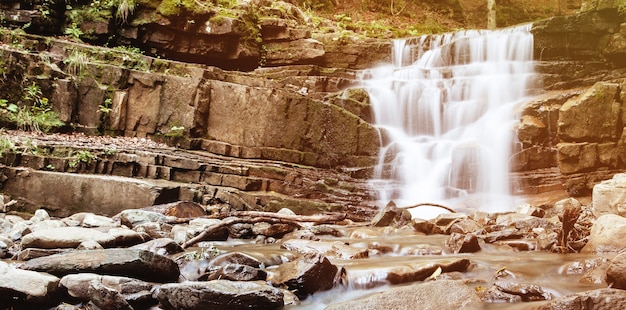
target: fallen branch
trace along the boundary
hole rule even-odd
[[[270,218],[281,219],[289,221],[305,222],[324,223],[333,223],[347,219],[345,214],[319,215],[306,216],[304,215],[292,215],[269,212],[255,211],[235,211],[230,214],[234,216],[245,217],[265,217]]]
[[[406,209],[419,207],[426,206],[431,206],[441,208],[451,212],[452,213],[457,213],[456,211],[446,206],[440,204],[434,203],[420,203],[410,206],[404,207],[402,207]]]

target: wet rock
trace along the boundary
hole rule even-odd
[[[168,255],[179,253],[184,251],[181,246],[172,239],[168,238],[158,238],[160,239],[155,239],[144,243],[135,245],[131,247],[133,249],[144,250],[152,252],[156,254],[163,255],[167,256]]]
[[[401,226],[410,222],[411,220],[411,216],[406,209],[401,209],[397,207],[394,201],[390,201],[372,220],[372,225],[376,227],[381,227],[394,225],[395,226]]]
[[[21,243],[23,248],[33,247],[40,248],[75,248],[81,243],[85,241],[92,240],[97,242],[104,247],[112,247],[115,243],[115,236],[92,229],[77,227],[62,227],[59,228],[40,230],[29,234],[23,237]]]
[[[0,261],[0,304],[3,306],[25,306],[30,305],[34,307],[48,304],[53,301],[57,297],[60,279],[53,275],[38,272],[16,269],[4,262]]]
[[[626,216],[626,174],[615,174],[612,179],[603,181],[593,187],[592,201],[593,213],[596,217],[606,214],[614,214],[622,216]]]
[[[430,234],[434,234],[443,233],[440,228],[434,225],[431,221],[417,218],[413,218],[415,219],[412,219],[412,227],[417,231],[428,235]]]
[[[427,244],[416,244],[418,245],[404,246],[402,247],[399,252],[400,255],[420,256],[423,255],[440,255],[443,253],[443,249],[439,246]]]
[[[329,305],[326,309],[331,310],[374,309],[386,309],[411,310],[417,308],[426,310],[445,309],[467,309],[481,306],[481,301],[473,287],[464,283],[463,281],[449,280],[439,280],[415,284],[407,286],[391,288],[384,291],[362,299]]]
[[[592,290],[568,295],[557,298],[550,301],[534,307],[529,307],[529,309],[538,310],[559,310],[563,309],[572,310],[601,309],[626,309],[626,291],[624,290],[611,288],[604,288],[602,289]]]
[[[101,250],[78,251],[53,255],[30,260],[24,263],[20,268],[27,270],[41,271],[61,276],[74,273],[95,273],[99,274],[125,276],[144,280],[157,282],[176,281],[180,272],[177,264],[168,258],[148,251],[128,249],[105,249]]]
[[[106,300],[104,297],[109,296],[113,297],[113,300],[121,298],[124,302],[117,301],[122,306],[128,304],[135,308],[146,308],[158,302],[152,298],[152,290],[155,285],[139,280],[126,277],[106,276],[90,273],[81,273],[64,276],[60,281],[60,285],[67,289],[68,294],[73,297],[85,302],[90,301],[94,302],[96,305],[101,304]],[[116,307],[105,307],[98,305],[103,309],[119,309]]]
[[[292,232],[296,227],[290,224],[286,224],[280,223],[276,224],[272,224],[264,222],[256,223],[252,226],[252,230],[253,234],[257,235],[261,235],[269,237],[280,238],[286,234]]]
[[[210,280],[215,280],[219,279],[237,281],[246,281],[265,280],[267,276],[266,272],[260,269],[245,265],[237,264],[228,264],[212,270],[208,273],[200,277],[199,280],[203,281]]]
[[[277,309],[283,307],[284,303],[283,298],[283,294],[280,290],[259,282],[242,282],[222,280],[215,280],[206,282],[195,282],[171,283],[162,285],[158,292],[157,297],[161,305],[165,309],[222,309],[226,310],[235,309]]]
[[[134,309],[125,299],[121,293],[116,290],[110,288],[97,281],[89,282],[88,292],[90,296],[90,302],[97,306],[98,308],[105,309],[133,310]]]
[[[446,247],[452,252],[456,254],[461,253],[472,253],[480,251],[481,249],[478,239],[475,234],[468,234],[452,233],[446,241]]]
[[[435,273],[439,268],[441,273],[456,271],[463,272],[469,268],[471,262],[467,259],[459,259],[453,260],[439,260],[435,262],[425,262],[409,263],[396,266],[392,266],[386,269],[375,271],[378,272],[386,272],[386,282],[393,284],[398,284],[424,280]]]
[[[282,243],[281,247],[286,249],[292,251],[302,254],[318,253],[326,256],[347,259],[356,259],[368,257],[368,250],[351,246],[339,241],[318,241],[312,240],[292,239]]]
[[[257,259],[249,255],[237,252],[231,252],[220,255],[212,259],[207,266],[204,274],[199,277],[199,280],[210,280],[221,279],[238,281],[266,280],[267,273],[261,269],[264,265]]]
[[[614,257],[611,261],[608,267],[606,274],[606,280],[610,287],[621,289],[626,289],[626,253],[621,253]]]
[[[481,225],[480,225],[475,221],[471,219],[466,219],[453,223],[450,227],[449,232],[452,233],[468,234],[469,233],[477,232],[481,229]]]
[[[492,243],[499,240],[515,239],[519,239],[525,236],[524,235],[523,233],[516,229],[503,229],[505,230],[493,231],[488,233],[482,236],[481,237],[486,241],[484,242]]]
[[[505,281],[496,281],[493,285],[504,293],[516,295],[521,297],[522,301],[530,301],[549,300],[553,298],[552,294],[546,291],[542,288],[536,285],[526,283],[522,283]]]
[[[582,253],[594,253],[615,252],[619,252],[626,249],[626,218],[617,215],[607,214],[599,217],[596,221],[591,230],[587,244],[581,250]]]
[[[522,239],[518,240],[503,240],[494,242],[494,244],[500,245],[504,245],[512,248],[516,251],[533,251],[540,247],[539,246],[538,242],[534,240],[527,240]]]
[[[300,298],[304,298],[308,295],[320,291],[330,290],[335,284],[335,279],[339,269],[334,265],[325,257],[317,253],[313,253],[304,256],[293,261],[282,264],[272,271],[270,278],[270,283],[274,286],[285,286],[296,294]]]
[[[478,294],[483,301],[489,303],[502,303],[500,302],[513,303],[522,302],[522,297],[518,295],[503,292],[494,286],[489,287],[491,288],[478,290]]]

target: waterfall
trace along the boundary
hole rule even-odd
[[[491,212],[512,210],[515,206],[509,190],[509,159],[513,145],[513,131],[515,120],[514,108],[527,98],[529,87],[533,81],[533,39],[529,24],[498,30],[469,30],[394,41],[392,60],[393,64],[360,72],[362,85],[369,93],[376,127],[380,128],[382,145],[372,185],[377,190],[381,204],[393,199],[398,205],[409,206],[418,203],[439,203],[455,208],[470,208]]]

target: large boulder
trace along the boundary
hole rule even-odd
[[[606,272],[606,280],[610,287],[625,290],[626,288],[626,253],[621,253],[613,258],[610,263]]]
[[[581,250],[582,253],[594,253],[619,252],[626,249],[626,218],[612,214],[606,214],[598,217],[591,230],[588,243]]]
[[[105,307],[99,306],[103,309],[120,309],[120,305],[122,306],[129,305],[133,307],[146,308],[156,303],[151,294],[154,285],[140,280],[126,277],[110,276],[106,276],[90,273],[82,273],[80,274],[73,274],[64,276],[60,281],[60,285],[67,289],[68,294],[73,297],[83,301],[95,301],[96,304],[104,304]],[[100,298],[108,295],[110,298]],[[106,304],[105,300],[111,300]],[[116,303],[115,307],[111,304]]]
[[[177,264],[169,258],[143,250],[125,249],[88,250],[64,253],[32,259],[24,263],[21,268],[27,270],[41,271],[61,276],[77,273],[94,273],[106,275],[113,275],[130,277],[148,281],[165,282],[178,280],[180,272]]]
[[[21,244],[23,248],[48,248],[52,249],[57,248],[75,248],[83,242],[88,241],[94,241],[105,247],[110,247],[114,245],[116,238],[109,234],[94,229],[78,227],[59,227],[61,228],[56,228],[40,230],[28,234],[22,238]]]
[[[195,282],[191,281],[180,283],[171,283],[162,285],[158,291],[157,297],[162,307],[169,310],[178,309],[221,309],[226,310],[235,309],[278,309],[284,306],[283,293],[279,290],[261,282],[244,282],[221,280],[215,280],[206,282]]]
[[[52,275],[38,272],[16,269],[4,262],[0,260],[0,303],[3,306],[26,306],[27,309],[29,304],[32,307],[45,305],[58,297],[60,279]]]
[[[605,214],[614,214],[622,216],[626,216],[626,174],[615,174],[612,179],[603,181],[593,187],[592,202],[592,209],[595,216],[599,217]]]
[[[335,284],[336,278],[339,268],[331,263],[326,257],[318,253],[310,253],[294,261],[288,262],[281,265],[272,271],[272,275],[270,281],[274,286],[286,286],[300,298],[304,298],[308,295],[320,291],[330,290]]]

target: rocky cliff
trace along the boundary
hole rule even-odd
[[[391,40],[362,37],[342,31],[320,33],[311,31],[314,21],[295,5],[278,1],[233,2],[228,8],[214,5],[199,8],[184,1],[135,1],[134,9],[120,10],[120,2],[76,1],[66,5],[63,1],[1,2],[5,24],[14,28],[2,30],[2,48],[3,77],[0,81],[0,97],[23,106],[25,86],[36,85],[67,125],[64,130],[77,130],[92,134],[107,134],[156,139],[193,151],[199,151],[235,159],[261,160],[348,171],[351,177],[367,178],[380,144],[378,132],[372,125],[367,93],[358,89],[357,70],[389,61]],[[624,119],[625,35],[624,16],[615,5],[601,4],[585,6],[581,13],[533,22],[536,68],[540,76],[535,91],[539,96],[520,109],[519,145],[512,159],[519,192],[529,193],[561,188],[564,183],[571,195],[588,194],[592,185],[625,167],[623,123]],[[230,187],[221,181],[211,182],[201,162],[200,167],[177,175],[194,175],[190,180],[182,176],[179,181]],[[132,161],[129,176],[146,176],[139,161]],[[236,187],[240,191],[272,191],[270,186],[244,186]],[[163,173],[162,178],[173,181],[175,173]],[[258,199],[245,207],[266,205]],[[168,171],[182,167],[159,165]],[[369,192],[361,186],[359,192],[366,198]],[[115,48],[100,47],[96,44],[109,44]],[[7,161],[12,165],[21,165],[20,161]],[[102,167],[101,173],[112,172]],[[55,38],[62,33],[65,39]]]

